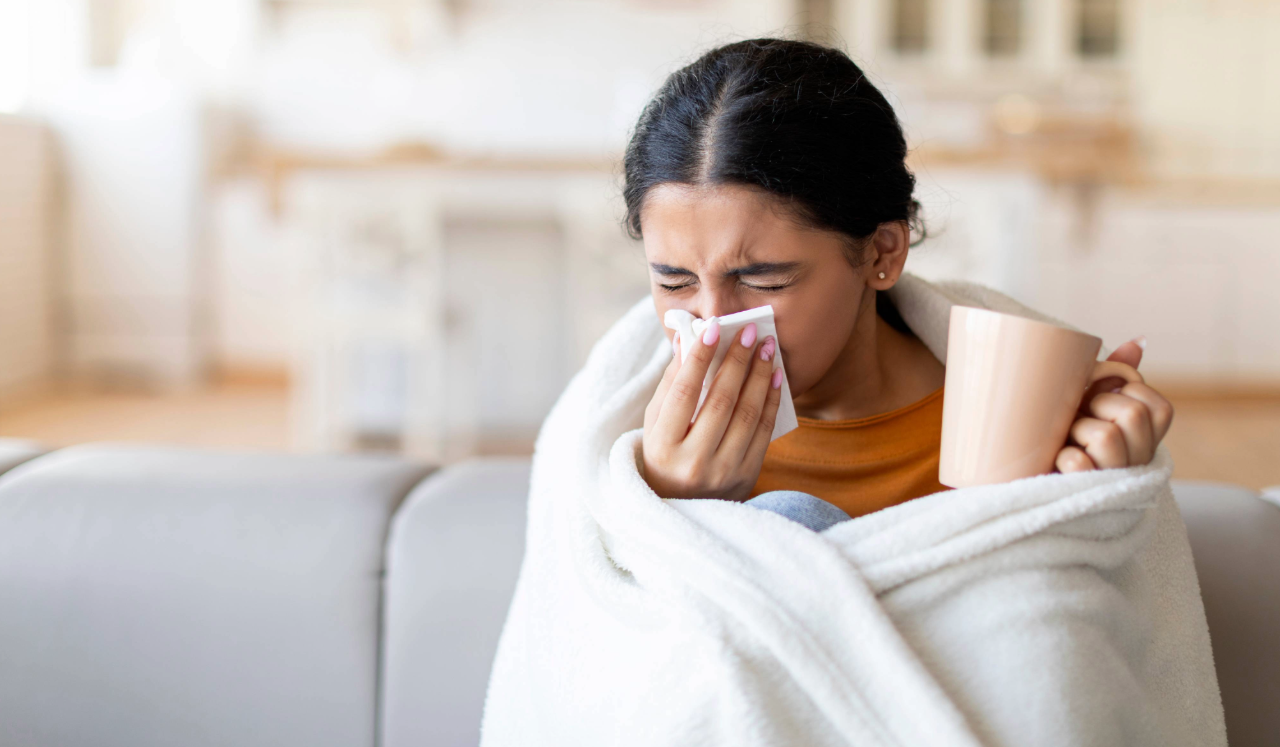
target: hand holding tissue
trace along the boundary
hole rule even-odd
[[[773,336],[779,347],[777,354],[773,357],[773,369],[782,371],[781,397],[771,441],[795,429],[798,424],[781,354],[781,343],[776,331],[772,306],[767,305],[720,317],[703,320],[686,311],[678,309],[667,310],[663,322],[666,327],[677,332],[681,348],[681,361],[688,357],[695,342],[713,319],[717,320],[721,329],[716,351],[704,379],[701,396],[694,414],[695,419],[719,368],[729,348],[741,329],[750,323],[756,323],[760,340]]]

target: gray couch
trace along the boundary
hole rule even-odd
[[[438,471],[396,459],[201,453],[160,448],[85,446],[44,454],[33,444],[0,442],[0,743],[3,747],[109,745],[303,745],[474,746],[488,671],[522,556],[528,462],[485,459]],[[1206,604],[1233,746],[1276,744],[1280,724],[1280,509],[1252,491],[1225,485],[1181,483],[1175,488],[1189,528]]]

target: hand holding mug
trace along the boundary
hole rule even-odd
[[[1064,473],[1142,465],[1151,462],[1157,446],[1168,432],[1173,416],[1173,408],[1169,401],[1146,383],[1136,369],[1142,358],[1145,340],[1140,338],[1118,347],[1105,362],[1097,364],[1089,389],[1081,403],[1077,417],[1070,428],[1068,445],[1059,451],[1055,460],[1057,470]]]
[[[939,481],[954,488],[1003,482],[1058,471],[1065,472],[1138,465],[1150,462],[1173,417],[1168,401],[1146,385],[1136,368],[1143,350],[1137,341],[1120,346],[1105,362],[1095,361],[1102,339],[1050,323],[983,309],[957,306],[952,308],[948,341]]]

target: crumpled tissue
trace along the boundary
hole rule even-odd
[[[778,347],[772,361],[773,369],[783,371],[780,402],[771,441],[799,427],[782,358],[781,344],[776,331],[772,306],[767,305],[720,317],[711,317],[718,320],[721,331],[716,351],[703,383],[702,393],[694,415],[695,420],[718,370],[729,348],[742,328],[753,321],[757,326],[757,340],[762,341],[769,336],[773,336]],[[678,332],[681,349],[681,360],[686,359],[695,343],[712,319],[699,319],[687,310],[671,309],[664,314],[663,325]]]

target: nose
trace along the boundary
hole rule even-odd
[[[705,292],[698,298],[694,309],[690,309],[695,315],[703,319],[708,319],[712,317],[723,317],[746,309],[741,302],[726,290],[719,292]]]

